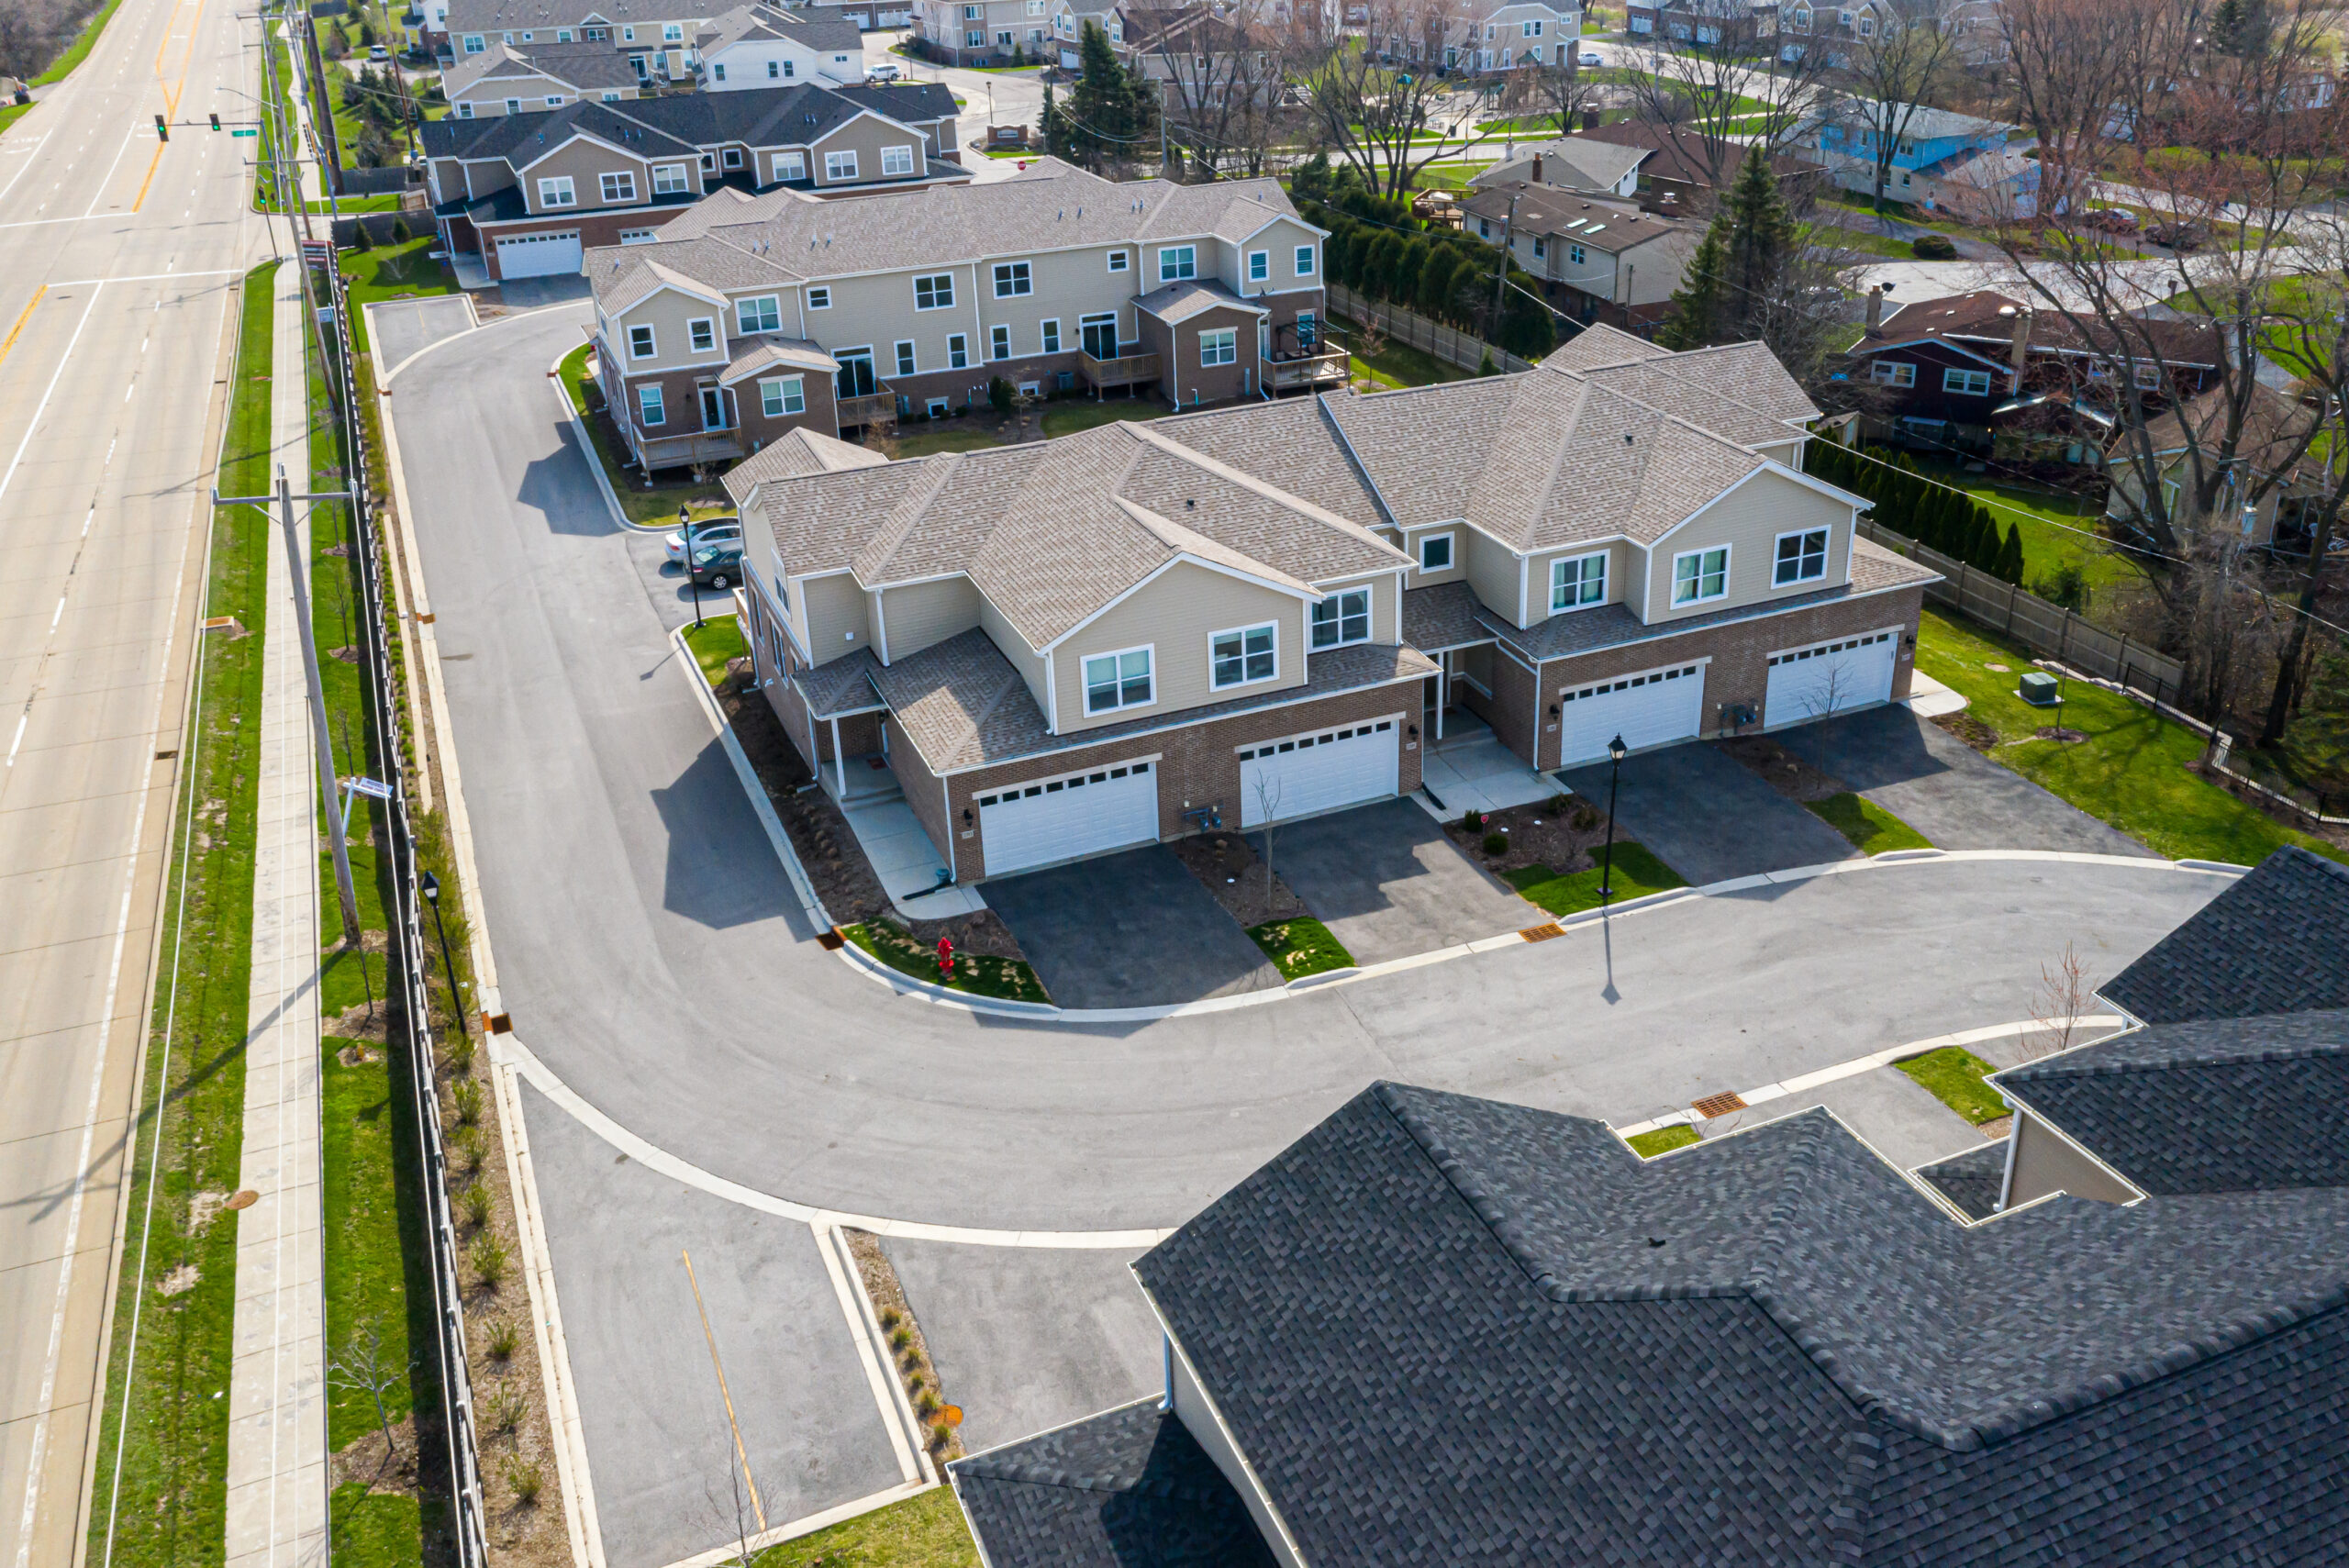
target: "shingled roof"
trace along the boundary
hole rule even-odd
[[[2224,892],[2104,986],[2099,994],[2148,1024],[2201,1018],[2238,1018],[2308,1010],[2349,1008],[2349,868],[2297,847],[2285,847]]]

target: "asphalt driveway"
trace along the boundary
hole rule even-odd
[[[1938,847],[1954,850],[2024,849],[2152,857],[2145,846],[1993,761],[1904,706],[1890,706],[1781,733],[1779,742],[1845,781],[1866,798],[1908,822]]]
[[[397,369],[416,353],[440,340],[472,329],[475,319],[466,297],[456,295],[373,305],[368,312],[376,362],[389,371]]]
[[[1013,932],[1053,1001],[1065,1007],[1102,1008],[1170,1004],[1278,986],[1283,983],[1257,946],[1168,848],[1155,844],[1110,856],[984,884],[985,898]]]
[[[1631,757],[1622,763],[1617,817],[1619,828],[1664,860],[1691,884],[1699,884],[1851,858],[1855,851],[1841,833],[1711,744],[1698,741]],[[1561,774],[1573,792],[1604,807],[1609,796],[1609,765],[1602,763]]]
[[[1464,857],[1429,814],[1407,798],[1398,798],[1276,828],[1272,844],[1275,869],[1362,964],[1375,963],[1478,940],[1539,923],[1544,916]],[[1251,839],[1261,856],[1264,847],[1261,831]]]

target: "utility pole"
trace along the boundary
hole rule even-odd
[[[307,584],[307,561],[303,550],[289,483],[283,463],[278,465],[277,497],[296,620],[295,634],[301,648],[324,812],[330,838],[345,941],[355,946],[360,940],[361,928],[340,806],[340,793],[317,659]]]
[[[1504,306],[1508,267],[1509,263],[1514,211],[1521,195],[1511,195],[1505,218],[1500,261],[1497,273],[1492,321],[1490,332],[1497,337]]]

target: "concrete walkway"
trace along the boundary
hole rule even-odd
[[[321,1563],[326,1559],[328,1492],[322,1257],[317,782],[289,570],[306,567],[308,528],[302,524],[302,562],[288,562],[281,528],[272,520],[260,722],[262,734],[254,872],[254,910],[240,1185],[259,1195],[239,1217],[233,1358],[229,1385],[225,1561],[228,1568]],[[304,314],[298,272],[282,266],[274,315],[273,471],[281,462],[297,493],[308,489]]]

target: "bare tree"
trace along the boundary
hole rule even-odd
[[[1805,713],[1819,724],[1820,771],[1832,778],[1831,756],[1834,738],[1831,721],[1854,705],[1854,677],[1838,659],[1830,654],[1823,669],[1818,671],[1798,700]]]
[[[1631,77],[1633,113],[1644,123],[1675,137],[1687,155],[1701,164],[1714,191],[1724,189],[1750,142],[1776,150],[1797,124],[1818,112],[1825,96],[1826,53],[1807,48],[1781,60],[1776,24],[1757,16],[1747,0],[1675,0],[1675,20],[1653,40],[1647,65]]]
[[[1873,203],[1881,209],[1894,161],[1918,115],[1955,72],[1960,61],[1961,31],[1943,23],[1936,0],[1886,0],[1863,20],[1873,25],[1807,51],[1832,57],[1837,73],[1857,96],[1837,105],[1832,118],[1849,136],[1854,131],[1865,133],[1864,150],[1872,161],[1871,192]]]
[[[1260,771],[1252,784],[1259,812],[1264,869],[1265,920],[1272,920],[1277,913],[1275,895],[1274,838],[1275,822],[1283,794],[1281,782],[1276,774]]]
[[[2032,999],[2032,1017],[2040,1029],[2035,1035],[2025,1035],[2022,1049],[2026,1060],[2070,1050],[2081,1022],[2087,1014],[2092,994],[2085,976],[2085,968],[2073,944],[2068,940],[2062,955],[2053,965],[2042,965],[2040,984]]]
[[[1309,38],[1300,42],[1297,23],[1275,0],[1236,0],[1211,7],[1189,0],[1163,0],[1127,11],[1128,41],[1141,60],[1143,74],[1159,95],[1170,146],[1183,147],[1204,176],[1263,174],[1272,148],[1297,127],[1300,116],[1286,108],[1291,70],[1314,53]]]
[[[397,1451],[384,1397],[410,1376],[410,1366],[386,1354],[376,1320],[372,1317],[356,1325],[342,1349],[329,1359],[327,1377],[331,1387],[367,1395],[373,1404],[384,1446],[375,1472],[379,1477]]]
[[[1395,196],[1411,190],[1420,171],[1443,157],[1455,156],[1477,139],[1464,118],[1453,124],[1438,124],[1443,95],[1440,70],[1448,53],[1457,56],[1462,0],[1373,0],[1364,10],[1361,36],[1341,38],[1313,64],[1301,82],[1316,138],[1359,172],[1372,192]]]

